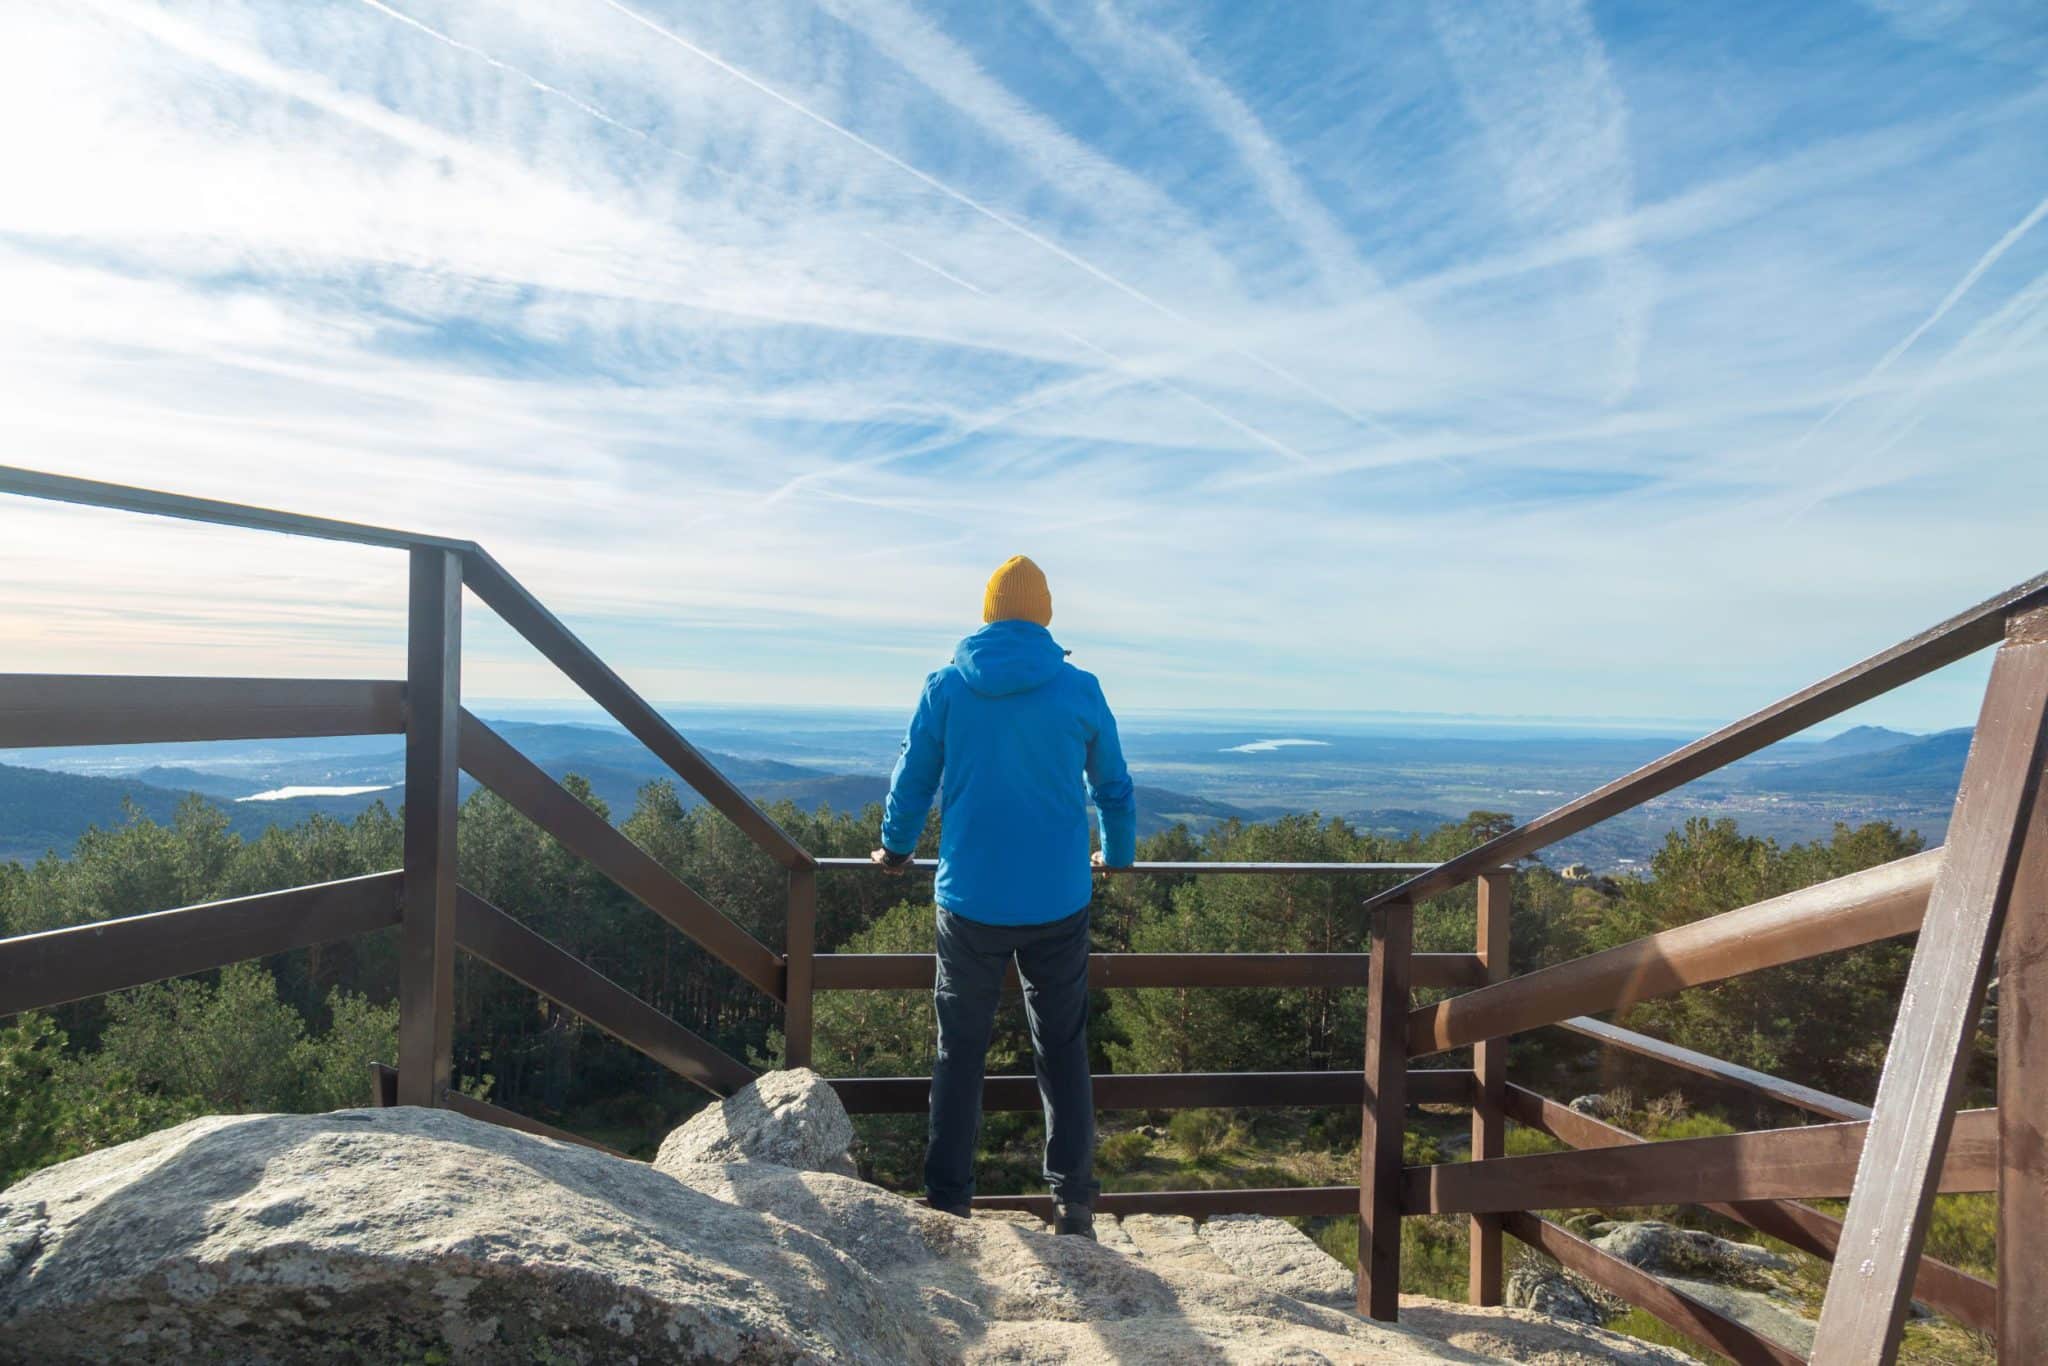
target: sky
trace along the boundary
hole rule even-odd
[[[2030,0],[1668,5],[1049,0],[921,6],[906,0],[289,0],[8,0],[0,16],[0,434],[6,463],[477,539],[655,700],[902,707],[979,616],[981,581],[1006,555],[1030,553],[1051,576],[1057,635],[1127,708],[1725,719],[1749,711],[2048,567],[2048,10]],[[390,677],[402,670],[404,562],[397,554],[0,499],[0,670]],[[472,603],[464,689],[497,698],[562,698],[572,688]],[[1858,714],[1915,729],[1968,723],[1984,674],[1980,658]]]

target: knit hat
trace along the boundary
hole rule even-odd
[[[984,598],[984,623],[1018,619],[1030,621],[1042,626],[1049,626],[1052,616],[1052,600],[1044,574],[1030,558],[1021,555],[1012,557],[996,570],[988,582]]]

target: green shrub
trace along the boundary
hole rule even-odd
[[[1633,1308],[1607,1324],[1609,1331],[1620,1333],[1651,1343],[1674,1348],[1713,1366],[1728,1366],[1727,1359],[1701,1347],[1643,1309]]]
[[[1185,1110],[1174,1115],[1168,1127],[1172,1137],[1189,1162],[1199,1163],[1214,1155],[1229,1131],[1228,1119],[1222,1112],[1204,1109]]]
[[[1932,1211],[1925,1248],[1926,1254],[1978,1275],[1988,1277],[1995,1276],[1997,1218],[1996,1197],[1990,1193],[1938,1196]]]
[[[1433,1137],[1411,1128],[1403,1132],[1403,1164],[1409,1166],[1422,1166],[1439,1164],[1443,1159],[1440,1146]]]
[[[1421,1294],[1449,1300],[1464,1300],[1469,1287],[1468,1220],[1463,1216],[1424,1215],[1403,1219],[1400,1289],[1404,1294]],[[1357,1266],[1358,1220],[1351,1215],[1331,1220],[1314,1232],[1315,1240],[1324,1251],[1355,1273]]]
[[[1507,1156],[1522,1156],[1563,1151],[1565,1147],[1540,1130],[1518,1124],[1510,1124],[1506,1130],[1504,1148]]]
[[[1645,1136],[1660,1141],[1723,1135],[1738,1132],[1735,1127],[1714,1115],[1703,1113],[1693,1113],[1662,1121],[1652,1112],[1652,1122]]]
[[[1098,1140],[1096,1151],[1096,1164],[1107,1172],[1127,1172],[1149,1156],[1153,1141],[1141,1131],[1133,1129],[1104,1136]]]

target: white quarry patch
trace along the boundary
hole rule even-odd
[[[353,796],[392,790],[395,785],[391,784],[343,786],[289,785],[237,798],[237,802],[273,801],[309,797],[330,797]]]
[[[1301,738],[1262,739],[1224,748],[1219,752],[1250,754],[1266,753],[1293,747],[1328,747],[1329,741]]]

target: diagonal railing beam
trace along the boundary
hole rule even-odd
[[[1649,1313],[1681,1333],[1742,1366],[1804,1366],[1804,1358],[1752,1328],[1562,1228],[1531,1213],[1516,1211],[1502,1214],[1503,1230],[1612,1294]]]
[[[753,1070],[469,890],[457,890],[456,935],[458,946],[672,1071],[717,1096],[727,1096],[756,1079]]]
[[[1705,1203],[1698,1207],[1746,1225],[1823,1260],[1832,1260],[1840,1243],[1841,1222],[1814,1208],[1788,1199]],[[1509,1084],[1506,1100],[1510,1117],[1578,1150],[1640,1145],[1652,1141],[1524,1088]],[[1916,1273],[1915,1294],[1928,1304],[1978,1332],[1992,1333],[1996,1329],[1995,1288],[1991,1283],[1930,1257],[1922,1256]]]
[[[1579,1017],[1558,1023],[1560,1028],[1624,1051],[1630,1052],[1831,1120],[1840,1121],[1868,1120],[1872,1110],[1868,1106],[1722,1059],[1591,1018]]]
[[[781,958],[740,927],[487,726],[465,710],[462,715],[460,756],[462,768],[532,822],[762,991],[780,1000],[784,993]]]
[[[466,556],[468,585],[475,594],[700,795],[735,824],[754,844],[788,869],[813,867],[811,855],[737,788],[517,580],[481,548],[472,548]]]
[[[1999,642],[2009,618],[2048,605],[2048,573],[2007,590],[1915,636],[1766,707],[1471,850],[1366,900],[1367,910],[1397,902],[1414,904],[1471,880],[1487,867],[1520,859],[1884,693]]]
[[[1411,1056],[1422,1056],[1667,996],[1692,986],[1704,985],[1917,931],[1943,855],[1937,849],[1851,874],[1536,971],[1416,1010],[1410,1021]]]

